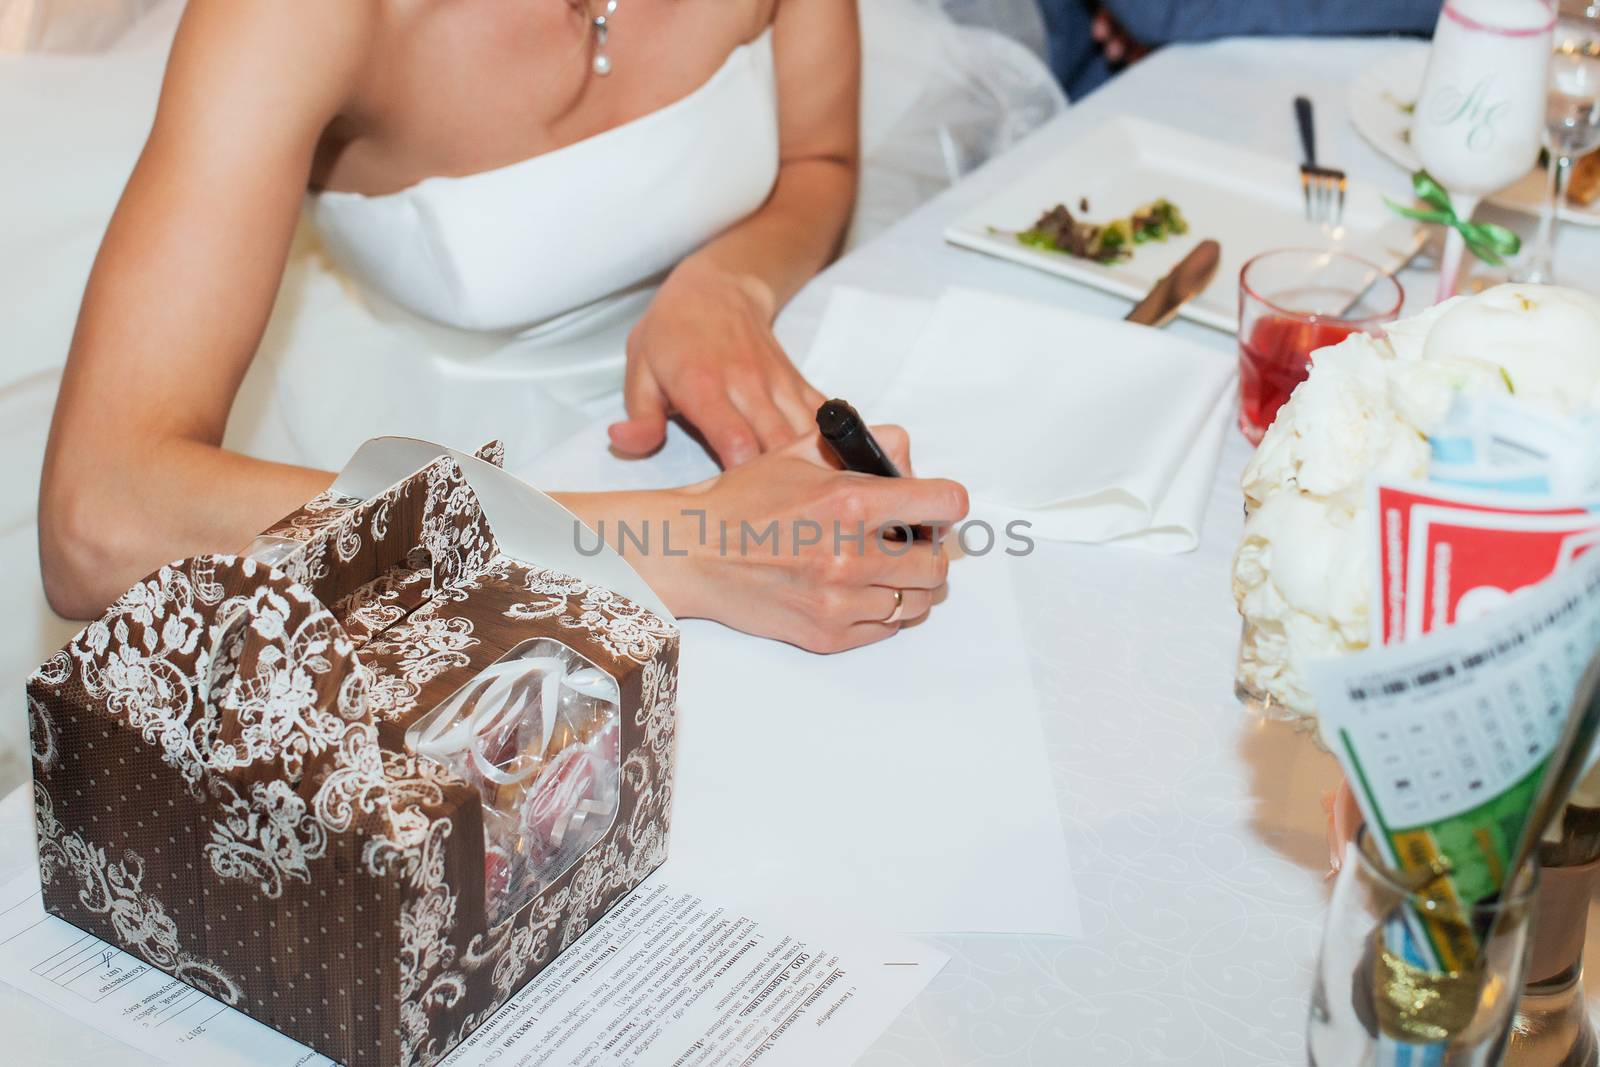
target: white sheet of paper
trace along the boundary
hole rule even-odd
[[[897,422],[909,429],[917,470],[958,479],[972,492],[975,513],[997,520],[1027,519],[1037,537],[1092,542],[1116,540],[1167,554],[1194,549],[1233,400],[1234,361],[1172,334],[976,290],[951,288],[932,304],[849,289],[835,291],[804,370],[820,390],[847,398],[873,422]]]
[[[952,565],[947,601],[890,640],[833,657],[814,655],[777,642],[757,640],[709,622],[685,621],[680,659],[680,732],[669,866],[736,899],[759,901],[780,916],[826,906],[843,919],[894,930],[1080,935],[1079,915],[1012,588],[1010,560],[998,548],[988,556],[963,558]]]
[[[947,602],[888,642],[825,658],[697,620],[682,623],[678,767],[668,868],[783,915],[824,906],[844,920],[892,930],[1080,935],[1079,916],[1033,688],[1015,607],[1003,528],[992,554],[954,563]],[[846,288],[835,292],[805,370],[825,392],[836,384],[867,413],[898,374],[932,309],[928,302]],[[703,449],[674,425],[663,450],[646,461],[619,460],[609,452],[604,420],[519,472],[536,484],[557,488],[650,488],[696,480],[716,471]],[[1208,482],[1216,447],[1195,449]],[[917,470],[943,473],[919,458],[920,436],[912,435]]]
[[[912,940],[882,935],[796,932],[789,924],[769,924],[714,901],[727,898],[720,889],[661,872],[619,905],[597,929],[572,947],[443,1062],[446,1067],[475,1067],[492,1061],[502,1067],[596,1067],[600,1064],[670,1065],[674,1067],[802,1067],[853,1063],[948,962],[945,954]]]
[[[0,887],[0,978],[80,1021],[149,1054],[174,1063],[203,1063],[210,1067],[331,1067],[334,1061],[173,978],[133,956],[44,912],[36,866]]]
[[[687,880],[652,877],[442,1061],[452,1067],[616,1064],[640,1067],[727,1067],[758,1062],[764,1067],[793,1067],[854,1062],[938,972],[948,958],[929,946],[901,938],[850,931],[819,934],[769,922],[724,904]],[[0,978],[149,1054],[176,1063],[228,1067],[308,1067],[333,1061],[42,910],[36,873],[31,871],[0,887]]]

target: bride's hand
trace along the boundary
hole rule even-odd
[[[784,448],[685,490],[686,508],[705,510],[706,544],[679,562],[692,590],[685,597],[686,614],[712,618],[746,632],[781,639],[816,652],[837,652],[893,636],[901,624],[925,615],[945,581],[953,535],[942,542],[920,540],[908,543],[884,539],[878,531],[895,523],[956,523],[967,514],[967,493],[959,483],[943,479],[885,478],[840,471],[825,459],[815,431]],[[877,427],[874,433],[902,470],[910,471],[906,434],[897,427]],[[895,590],[901,593],[901,619],[886,623],[896,606]],[[777,541],[754,539],[775,526]],[[727,529],[727,550],[722,552],[722,530]]]
[[[724,466],[730,468],[791,442],[814,427],[814,413],[824,398],[803,379],[775,339],[770,325],[775,311],[770,291],[756,279],[735,275],[690,257],[671,273],[629,338],[624,396],[628,418],[610,427],[611,442],[621,454],[644,455],[662,445],[669,414],[681,414],[698,429]]]
[[[878,530],[896,523],[953,525],[967,514],[967,493],[960,484],[943,479],[884,478],[841,471],[824,457],[819,436],[813,432],[783,448],[700,483],[674,490],[558,494],[557,498],[637,569],[675,615],[713,619],[755,635],[778,639],[818,652],[836,652],[882,639],[928,611],[944,582],[955,534],[944,528],[945,538],[900,542],[880,538]],[[906,434],[897,427],[877,427],[874,434],[902,471],[910,471]],[[897,604],[895,591],[900,590],[900,617],[887,622]]]

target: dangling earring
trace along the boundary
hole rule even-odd
[[[611,72],[612,66],[606,50],[611,18],[617,7],[617,0],[606,0],[603,13],[592,16],[591,23],[595,52],[592,62],[592,69],[596,75],[605,76]]]

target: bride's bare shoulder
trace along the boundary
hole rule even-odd
[[[262,92],[346,96],[357,92],[385,23],[400,17],[396,0],[190,0],[182,18],[169,63],[169,72],[194,68],[202,80],[236,81],[249,77]]]

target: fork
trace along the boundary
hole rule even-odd
[[[1319,166],[1316,161],[1313,107],[1311,100],[1304,96],[1296,96],[1294,107],[1305,159],[1299,169],[1307,220],[1337,226],[1342,220],[1348,178],[1343,170]]]

